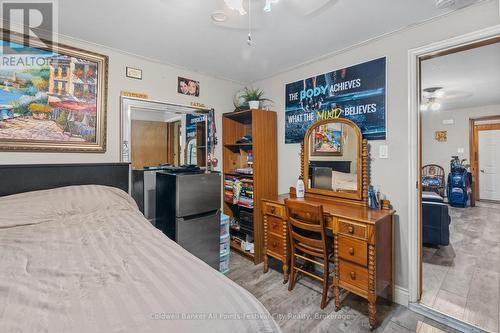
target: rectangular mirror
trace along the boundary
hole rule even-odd
[[[131,98],[122,98],[122,160],[131,163],[132,170],[138,170],[161,165],[170,165],[176,167],[187,165],[193,165],[205,170],[209,170],[208,157],[214,147],[209,140],[209,110],[165,103]]]

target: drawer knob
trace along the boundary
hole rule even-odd
[[[277,245],[278,245],[276,241],[273,241],[273,247],[277,247]]]
[[[353,272],[350,272],[351,279],[354,280],[356,279],[356,273],[352,271]]]
[[[355,233],[354,232],[354,228],[351,226],[348,227],[348,232],[351,234]]]
[[[354,255],[354,251],[355,253],[354,248],[351,247],[351,249],[350,247],[348,251],[350,255]]]
[[[275,213],[276,209],[274,206],[271,206],[271,213]]]

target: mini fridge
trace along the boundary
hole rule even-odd
[[[163,231],[166,235],[187,250],[219,271],[220,249],[220,217],[221,195],[221,177],[220,173],[162,172],[156,172],[156,227]]]

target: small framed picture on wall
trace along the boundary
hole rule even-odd
[[[440,130],[435,132],[435,140],[439,142],[446,142],[447,140],[447,131],[443,130]]]
[[[194,96],[199,97],[200,93],[200,85],[199,81],[198,81],[191,79],[180,77],[178,77],[178,93],[185,95]]]
[[[135,79],[142,80],[142,70],[140,69],[130,67],[126,67],[126,77]]]

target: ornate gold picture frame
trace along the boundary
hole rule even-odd
[[[1,30],[0,55],[3,64],[0,70],[0,150],[7,151],[18,150],[33,151],[78,152],[96,152],[101,153],[106,151],[106,118],[107,96],[108,57],[103,55],[60,44],[54,44],[50,50],[42,41],[30,40],[27,47],[24,41],[26,36],[6,30]],[[13,44],[18,53],[4,52],[5,47],[12,47]],[[10,43],[6,41],[5,36],[9,37]]]

